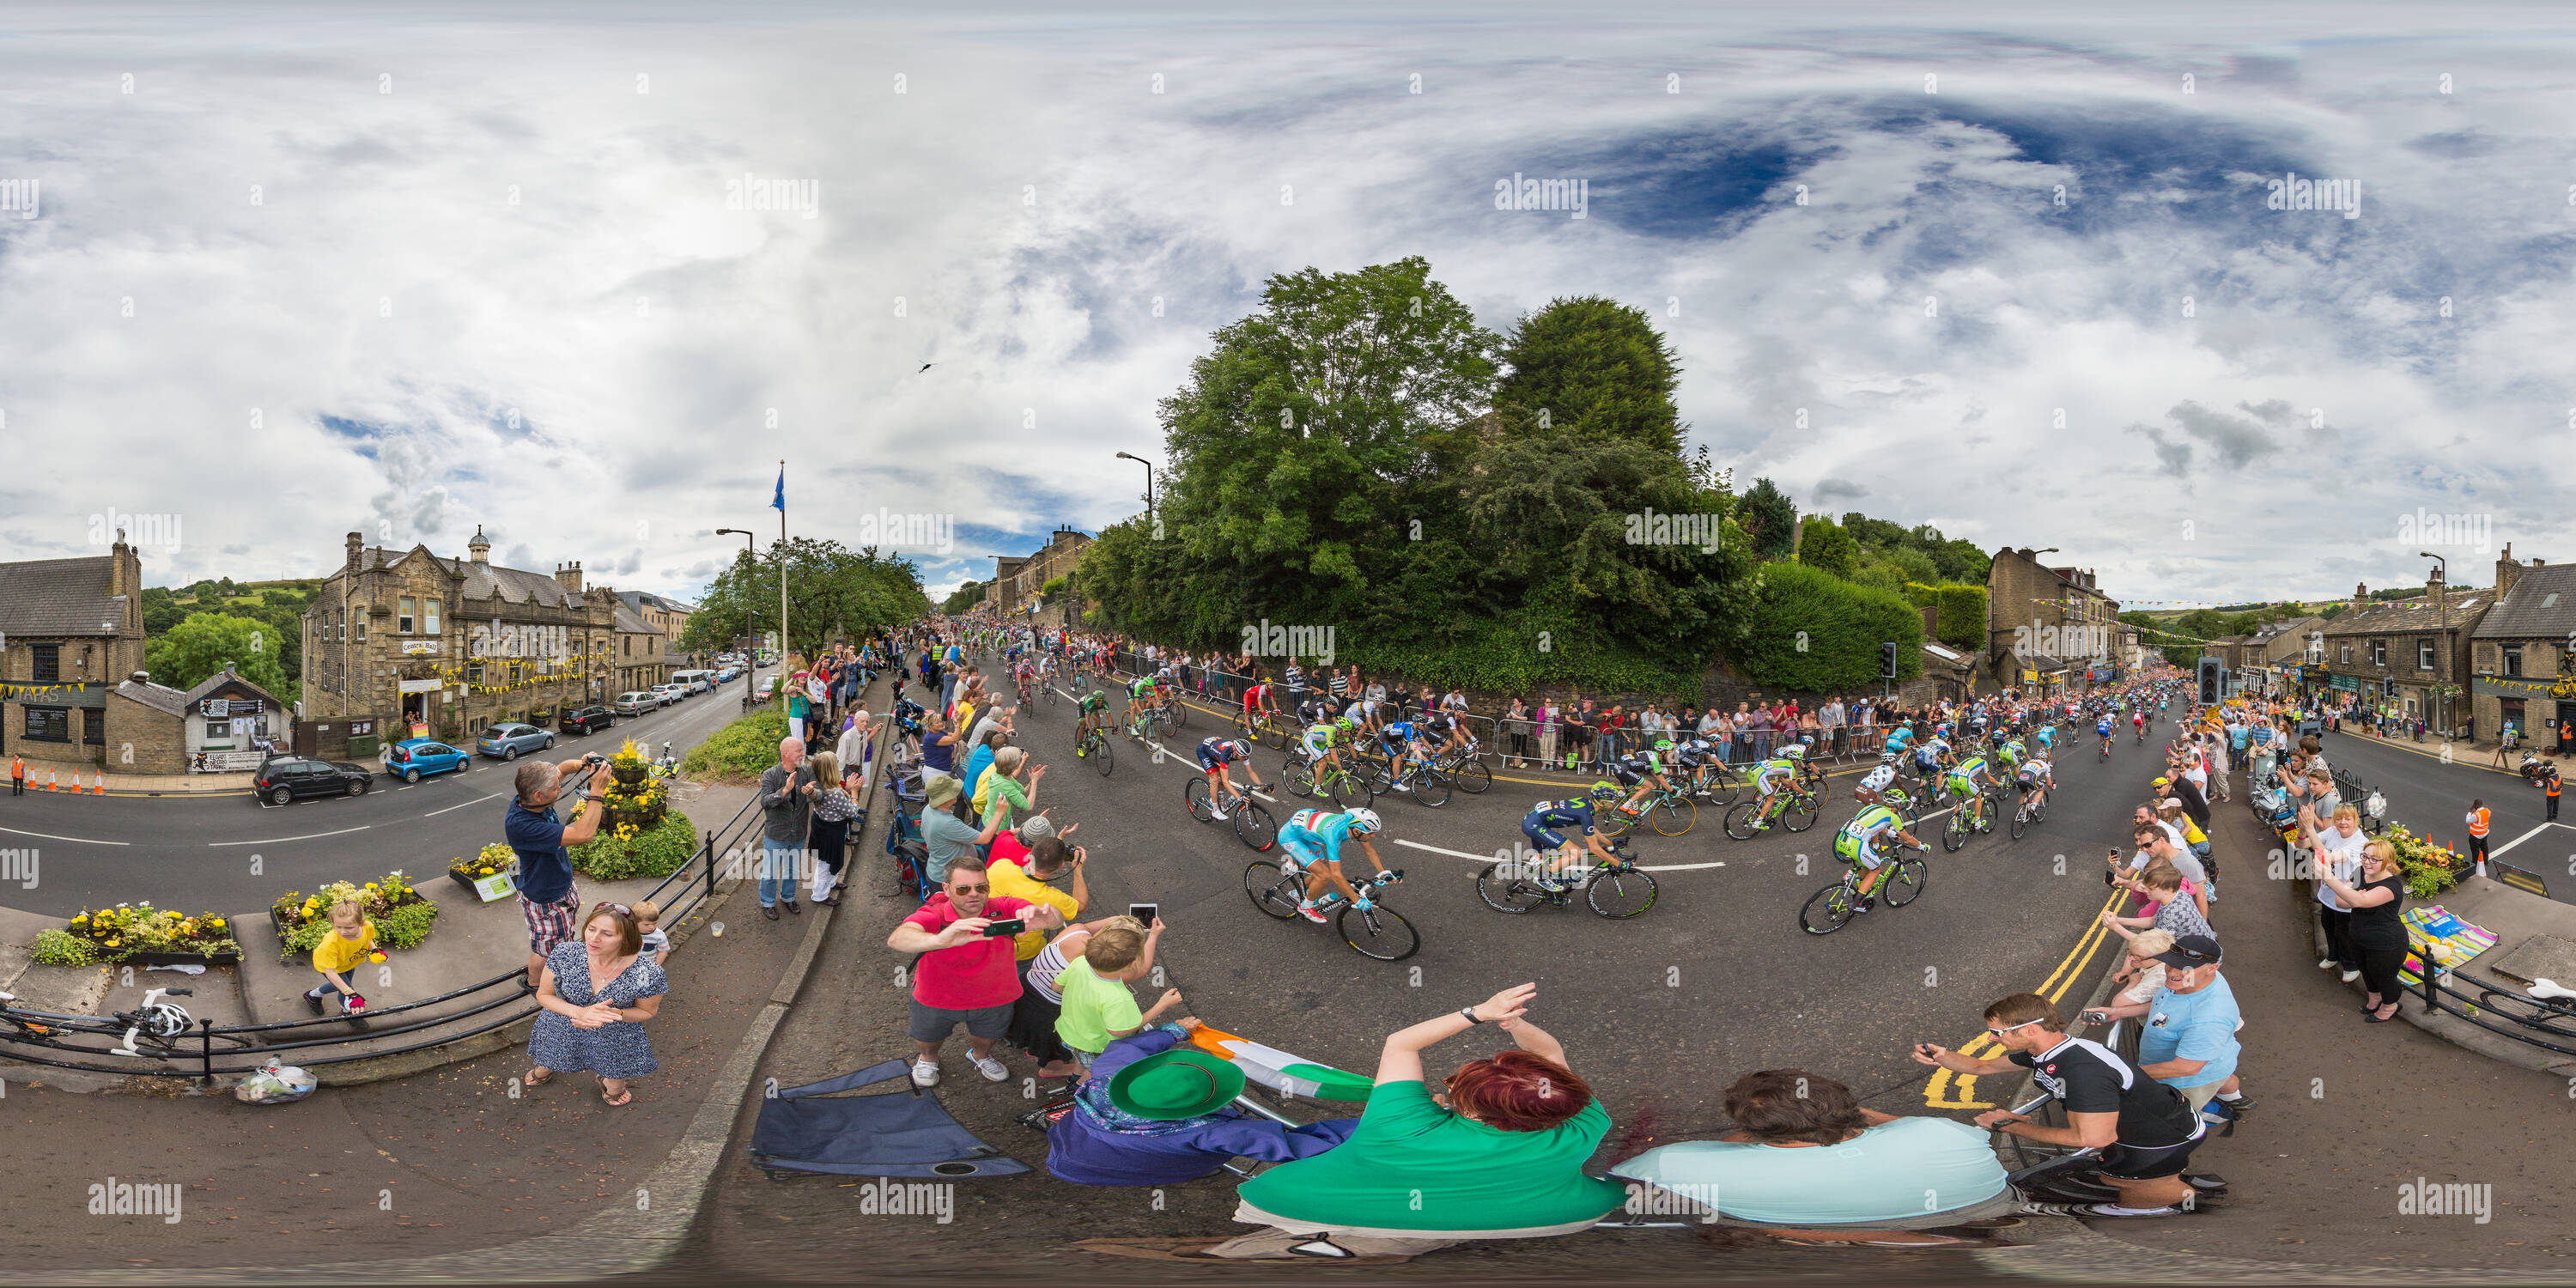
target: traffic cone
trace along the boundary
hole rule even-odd
[[[50,769],[47,772],[46,790],[50,792],[59,791],[57,771]]]
[[[103,769],[94,783],[92,794],[103,796],[105,775]]]

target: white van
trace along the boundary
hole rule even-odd
[[[671,683],[683,686],[691,693],[712,692],[716,684],[715,671],[698,669],[672,672]]]

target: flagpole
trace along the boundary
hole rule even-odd
[[[790,651],[788,632],[787,525],[783,486],[784,462],[782,457],[778,496],[781,521],[780,561],[781,565],[781,623],[779,659],[780,676],[777,688],[781,712],[787,709],[786,687],[793,680],[786,667]]]

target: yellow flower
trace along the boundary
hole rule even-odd
[[[89,919],[88,913],[84,912],[71,919],[73,924],[86,923]]]

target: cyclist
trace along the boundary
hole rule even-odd
[[[1995,748],[1996,758],[2001,761],[2003,769],[2009,771],[2016,770],[2030,755],[2021,740],[2014,738],[2004,738],[1997,741]]]
[[[1467,735],[1464,722],[1451,712],[1432,707],[1416,723],[1438,744],[1430,749],[1429,756],[1436,761],[1455,752],[1472,749],[1473,740]]]
[[[1366,807],[1339,813],[1315,809],[1298,810],[1280,830],[1277,837],[1283,850],[1307,877],[1298,912],[1307,919],[1320,924],[1327,920],[1315,895],[1314,876],[1320,872],[1333,895],[1344,901],[1357,901],[1357,892],[1340,868],[1340,847],[1345,840],[1355,841],[1379,873],[1388,871],[1369,838],[1381,830],[1382,824],[1376,812]]]
[[[1960,800],[1960,808],[1964,809],[1981,794],[1986,784],[1986,777],[1990,770],[1989,762],[1982,754],[1970,756],[1951,768],[1945,781],[1945,789]]]
[[[2133,713],[2131,717],[2138,741],[2143,741],[2147,716],[2145,707],[2142,702]]]
[[[1102,726],[1105,716],[1106,696],[1103,691],[1095,687],[1078,701],[1077,707],[1079,716],[1076,733],[1077,757],[1088,754],[1082,745],[1093,730]]]
[[[1278,708],[1271,681],[1263,675],[1247,691],[1244,698],[1243,713],[1246,725],[1252,725],[1265,715],[1276,719],[1281,713]]]
[[[1618,787],[1609,781],[1596,782],[1584,797],[1538,802],[1522,821],[1522,834],[1546,864],[1537,881],[1550,891],[1561,892],[1567,888],[1571,865],[1578,859],[1578,847],[1607,864],[1623,863],[1595,829],[1595,807],[1618,799]],[[1576,826],[1581,828],[1580,847],[1562,831]]]
[[[2048,794],[2054,787],[2052,767],[2045,755],[2039,755],[2018,766],[2016,776],[2027,803],[2044,805]]]
[[[1757,830],[1768,830],[1772,801],[1782,786],[1794,784],[1807,749],[1802,742],[1793,742],[1781,748],[1775,756],[1756,767],[1753,773],[1753,781],[1759,795],[1755,812]]]
[[[2100,740],[2101,752],[2106,756],[2111,748],[2115,732],[2111,716],[2106,713],[2097,717],[2094,730]]]
[[[1951,749],[1947,738],[1948,728],[1944,725],[1936,727],[1931,737],[1914,749],[1914,763],[1917,780],[1932,781],[1947,764]]]
[[[1897,724],[1887,735],[1883,749],[1887,753],[1903,754],[1909,747],[1915,735],[1912,724]]]
[[[1309,766],[1310,782],[1322,783],[1328,776],[1328,770],[1338,766],[1342,747],[1347,744],[1353,729],[1353,723],[1347,719],[1329,718],[1313,721],[1302,736],[1301,744],[1305,751]]]
[[[1226,801],[1236,793],[1229,767],[1234,763],[1243,763],[1253,789],[1266,788],[1250,761],[1251,745],[1242,739],[1211,736],[1202,740],[1197,747],[1197,760],[1209,779],[1211,812],[1214,821],[1226,821],[1229,817],[1224,808]]]
[[[1705,789],[1716,749],[1706,739],[1693,737],[1682,741],[1674,747],[1672,757],[1677,766],[1687,773],[1690,792],[1697,793]]]
[[[1659,740],[1656,749],[1643,749],[1610,762],[1608,767],[1618,785],[1629,789],[1627,796],[1617,807],[1622,814],[1633,817],[1639,812],[1639,802],[1652,792],[1668,790],[1659,752],[1671,747],[1670,740]]]
[[[1155,677],[1141,675],[1128,685],[1128,704],[1124,718],[1129,735],[1141,741],[1144,737],[1144,714],[1152,709],[1156,704],[1158,681]]]
[[[1392,790],[1412,792],[1412,785],[1403,781],[1408,752],[1417,757],[1422,755],[1421,732],[1415,721],[1401,719],[1379,720],[1376,730],[1380,748],[1389,757],[1388,780]],[[1392,710],[1390,706],[1381,708],[1381,717]]]
[[[2054,722],[2043,721],[2036,727],[2031,736],[2036,743],[2039,756],[2045,757],[2053,748],[2056,726]]]
[[[1891,838],[1920,849],[1922,843],[1903,827],[1901,818],[1884,803],[1879,790],[1867,785],[1867,779],[1855,794],[1864,809],[1840,829],[1835,840],[1836,855],[1866,871],[1860,887],[1861,898],[1857,910],[1866,913],[1874,907],[1876,892],[1885,882],[1887,871],[1881,849]]]

